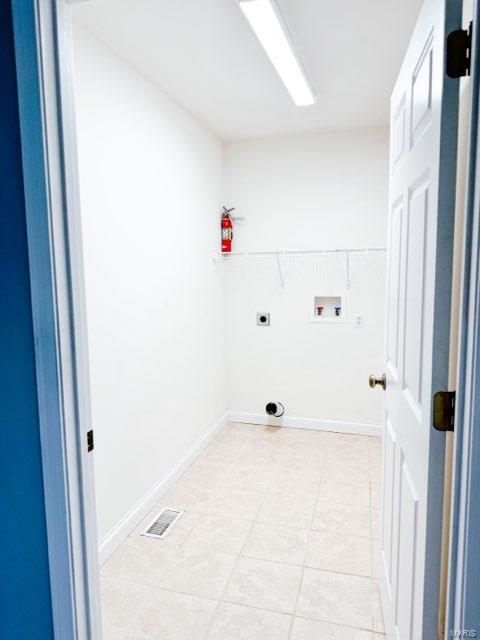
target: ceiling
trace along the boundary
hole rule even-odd
[[[73,7],[74,19],[224,140],[236,140],[325,130],[380,126],[388,122],[389,97],[421,5],[422,0],[276,0],[290,33],[311,79],[318,99],[314,106],[296,107],[235,1],[236,0],[89,0]]]

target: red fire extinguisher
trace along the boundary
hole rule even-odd
[[[222,243],[222,253],[229,253],[232,251],[233,229],[233,222],[230,214],[235,208],[228,209],[224,206],[221,221]]]

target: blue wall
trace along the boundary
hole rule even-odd
[[[21,157],[19,123],[12,20],[10,0],[0,0],[0,433],[0,640],[50,640],[53,635],[43,489],[36,386],[26,226]]]

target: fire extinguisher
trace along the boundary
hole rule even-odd
[[[222,253],[229,253],[232,251],[233,229],[233,222],[230,214],[235,208],[228,209],[224,206],[221,221],[222,243]]]

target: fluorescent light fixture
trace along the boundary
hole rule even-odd
[[[282,23],[279,12],[271,0],[238,0],[239,5],[265,50],[287,89],[291,95],[296,105],[301,106],[310,105],[314,103],[316,99],[300,62],[295,52],[285,27]]]

